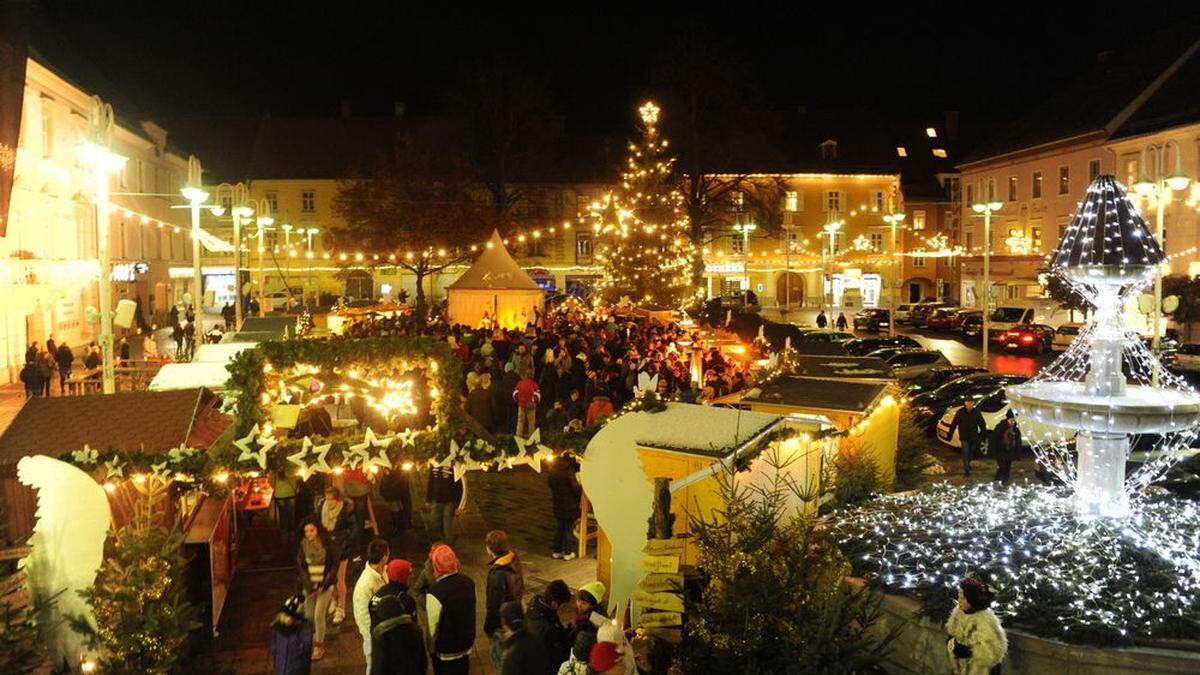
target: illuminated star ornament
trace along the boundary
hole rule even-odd
[[[265,470],[267,465],[267,452],[276,445],[277,441],[272,437],[262,435],[259,425],[255,424],[245,437],[235,440],[232,444],[241,451],[237,461],[242,462],[255,461],[261,469]],[[258,445],[256,449],[251,448],[252,444]]]
[[[72,452],[72,457],[75,462],[82,465],[94,465],[98,463],[98,452],[90,447],[89,445],[85,444],[82,449]]]
[[[302,477],[306,477],[310,472],[329,472],[333,470],[327,462],[326,456],[333,444],[314,445],[310,437],[306,436],[302,440],[301,449],[287,457],[288,461],[297,466]],[[316,455],[316,462],[310,464],[306,459],[309,454]]]
[[[117,457],[113,457],[104,463],[106,479],[121,478],[124,476],[124,463]]]

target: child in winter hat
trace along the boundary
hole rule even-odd
[[[581,631],[577,634],[568,660],[562,663],[558,671],[558,675],[589,675],[589,665],[592,648],[596,643],[596,634],[590,631]]]
[[[995,592],[981,575],[972,572],[958,584],[958,600],[946,625],[950,638],[947,644],[947,650],[953,672],[960,675],[985,675],[995,666],[1003,661],[1007,648],[1006,636],[999,620],[990,608]]]

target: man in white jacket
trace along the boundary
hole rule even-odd
[[[363,639],[363,648],[367,666],[366,672],[370,674],[371,654],[371,627],[369,611],[369,604],[376,591],[387,583],[385,572],[390,553],[388,541],[377,538],[369,543],[367,549],[366,566],[355,585],[352,597],[353,612],[356,625]]]

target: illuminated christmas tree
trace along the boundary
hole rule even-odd
[[[688,236],[688,218],[683,207],[684,197],[676,186],[674,170],[675,159],[667,153],[668,141],[660,136],[657,126],[660,110],[653,102],[647,102],[639,109],[642,137],[640,143],[630,143],[626,167],[619,188],[590,205],[583,219],[597,235],[596,258],[606,273],[598,288],[602,300],[612,303],[627,297],[633,302],[674,308],[683,307],[699,299],[700,290],[691,283],[690,266],[696,251]]]

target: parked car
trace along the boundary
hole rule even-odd
[[[1076,323],[1067,323],[1058,327],[1055,331],[1051,344],[1052,351],[1065,351],[1078,335],[1084,324]]]
[[[987,372],[954,379],[932,391],[925,392],[915,396],[909,402],[910,409],[918,422],[928,427],[934,425],[948,407],[958,405],[967,398],[979,399],[998,388],[1026,382],[1028,378],[1024,376],[993,373]]]
[[[935,302],[926,302],[918,304],[911,309],[909,323],[915,327],[923,327],[928,317],[934,310],[949,306],[949,303],[937,301]]]
[[[923,349],[920,347],[896,346],[892,347],[883,347],[867,353],[863,356],[880,359],[886,361],[893,356],[899,353],[916,350],[919,351]]]
[[[1055,332],[1051,327],[1041,324],[1024,324],[1015,326],[1002,334],[998,344],[1006,351],[1013,352],[1031,352],[1039,355],[1048,349],[1053,341]]]
[[[909,350],[895,354],[886,361],[892,368],[894,376],[900,380],[908,380],[919,376],[928,370],[935,367],[950,364],[950,362],[942,352],[937,350]]]
[[[994,429],[1007,415],[1009,408],[1005,388],[998,388],[985,395],[977,401],[976,406],[980,413],[988,430]],[[955,429],[953,434],[948,433],[954,416],[962,406],[962,403],[950,407],[944,412],[936,427],[936,437],[943,443],[952,447],[961,449],[962,445],[959,436],[959,430]],[[1025,449],[1029,447],[1029,441],[1036,437],[1041,438],[1060,431],[1050,425],[1038,422],[1028,417],[1018,417],[1018,425],[1021,431]],[[985,442],[980,452],[985,455],[991,454]]]
[[[898,325],[909,322],[910,318],[910,313],[914,305],[910,304],[901,304],[895,308],[895,320]]]
[[[846,353],[853,356],[864,356],[879,349],[890,348],[921,348],[921,344],[909,336],[897,335],[893,337],[879,337],[855,339],[844,343]]]
[[[980,321],[982,320],[982,310],[966,308],[967,309],[958,309],[951,317],[949,323],[949,330],[955,332],[961,333],[965,322],[972,317],[979,317]]]
[[[1178,371],[1191,372],[1200,371],[1200,344],[1183,344],[1177,348],[1173,362],[1173,369]]]
[[[852,333],[832,330],[824,330],[820,329],[803,332],[799,337],[799,343],[843,343],[856,339]]]
[[[909,396],[915,396],[927,392],[932,391],[949,382],[971,375],[988,372],[985,368],[973,366],[940,366],[929,369],[919,376],[907,381],[901,385]]]
[[[855,331],[876,332],[887,330],[890,326],[890,321],[888,309],[869,308],[860,311],[854,316],[853,326]]]
[[[958,307],[942,307],[929,313],[925,320],[925,327],[932,330],[946,331],[951,329],[954,316],[960,311]]]

